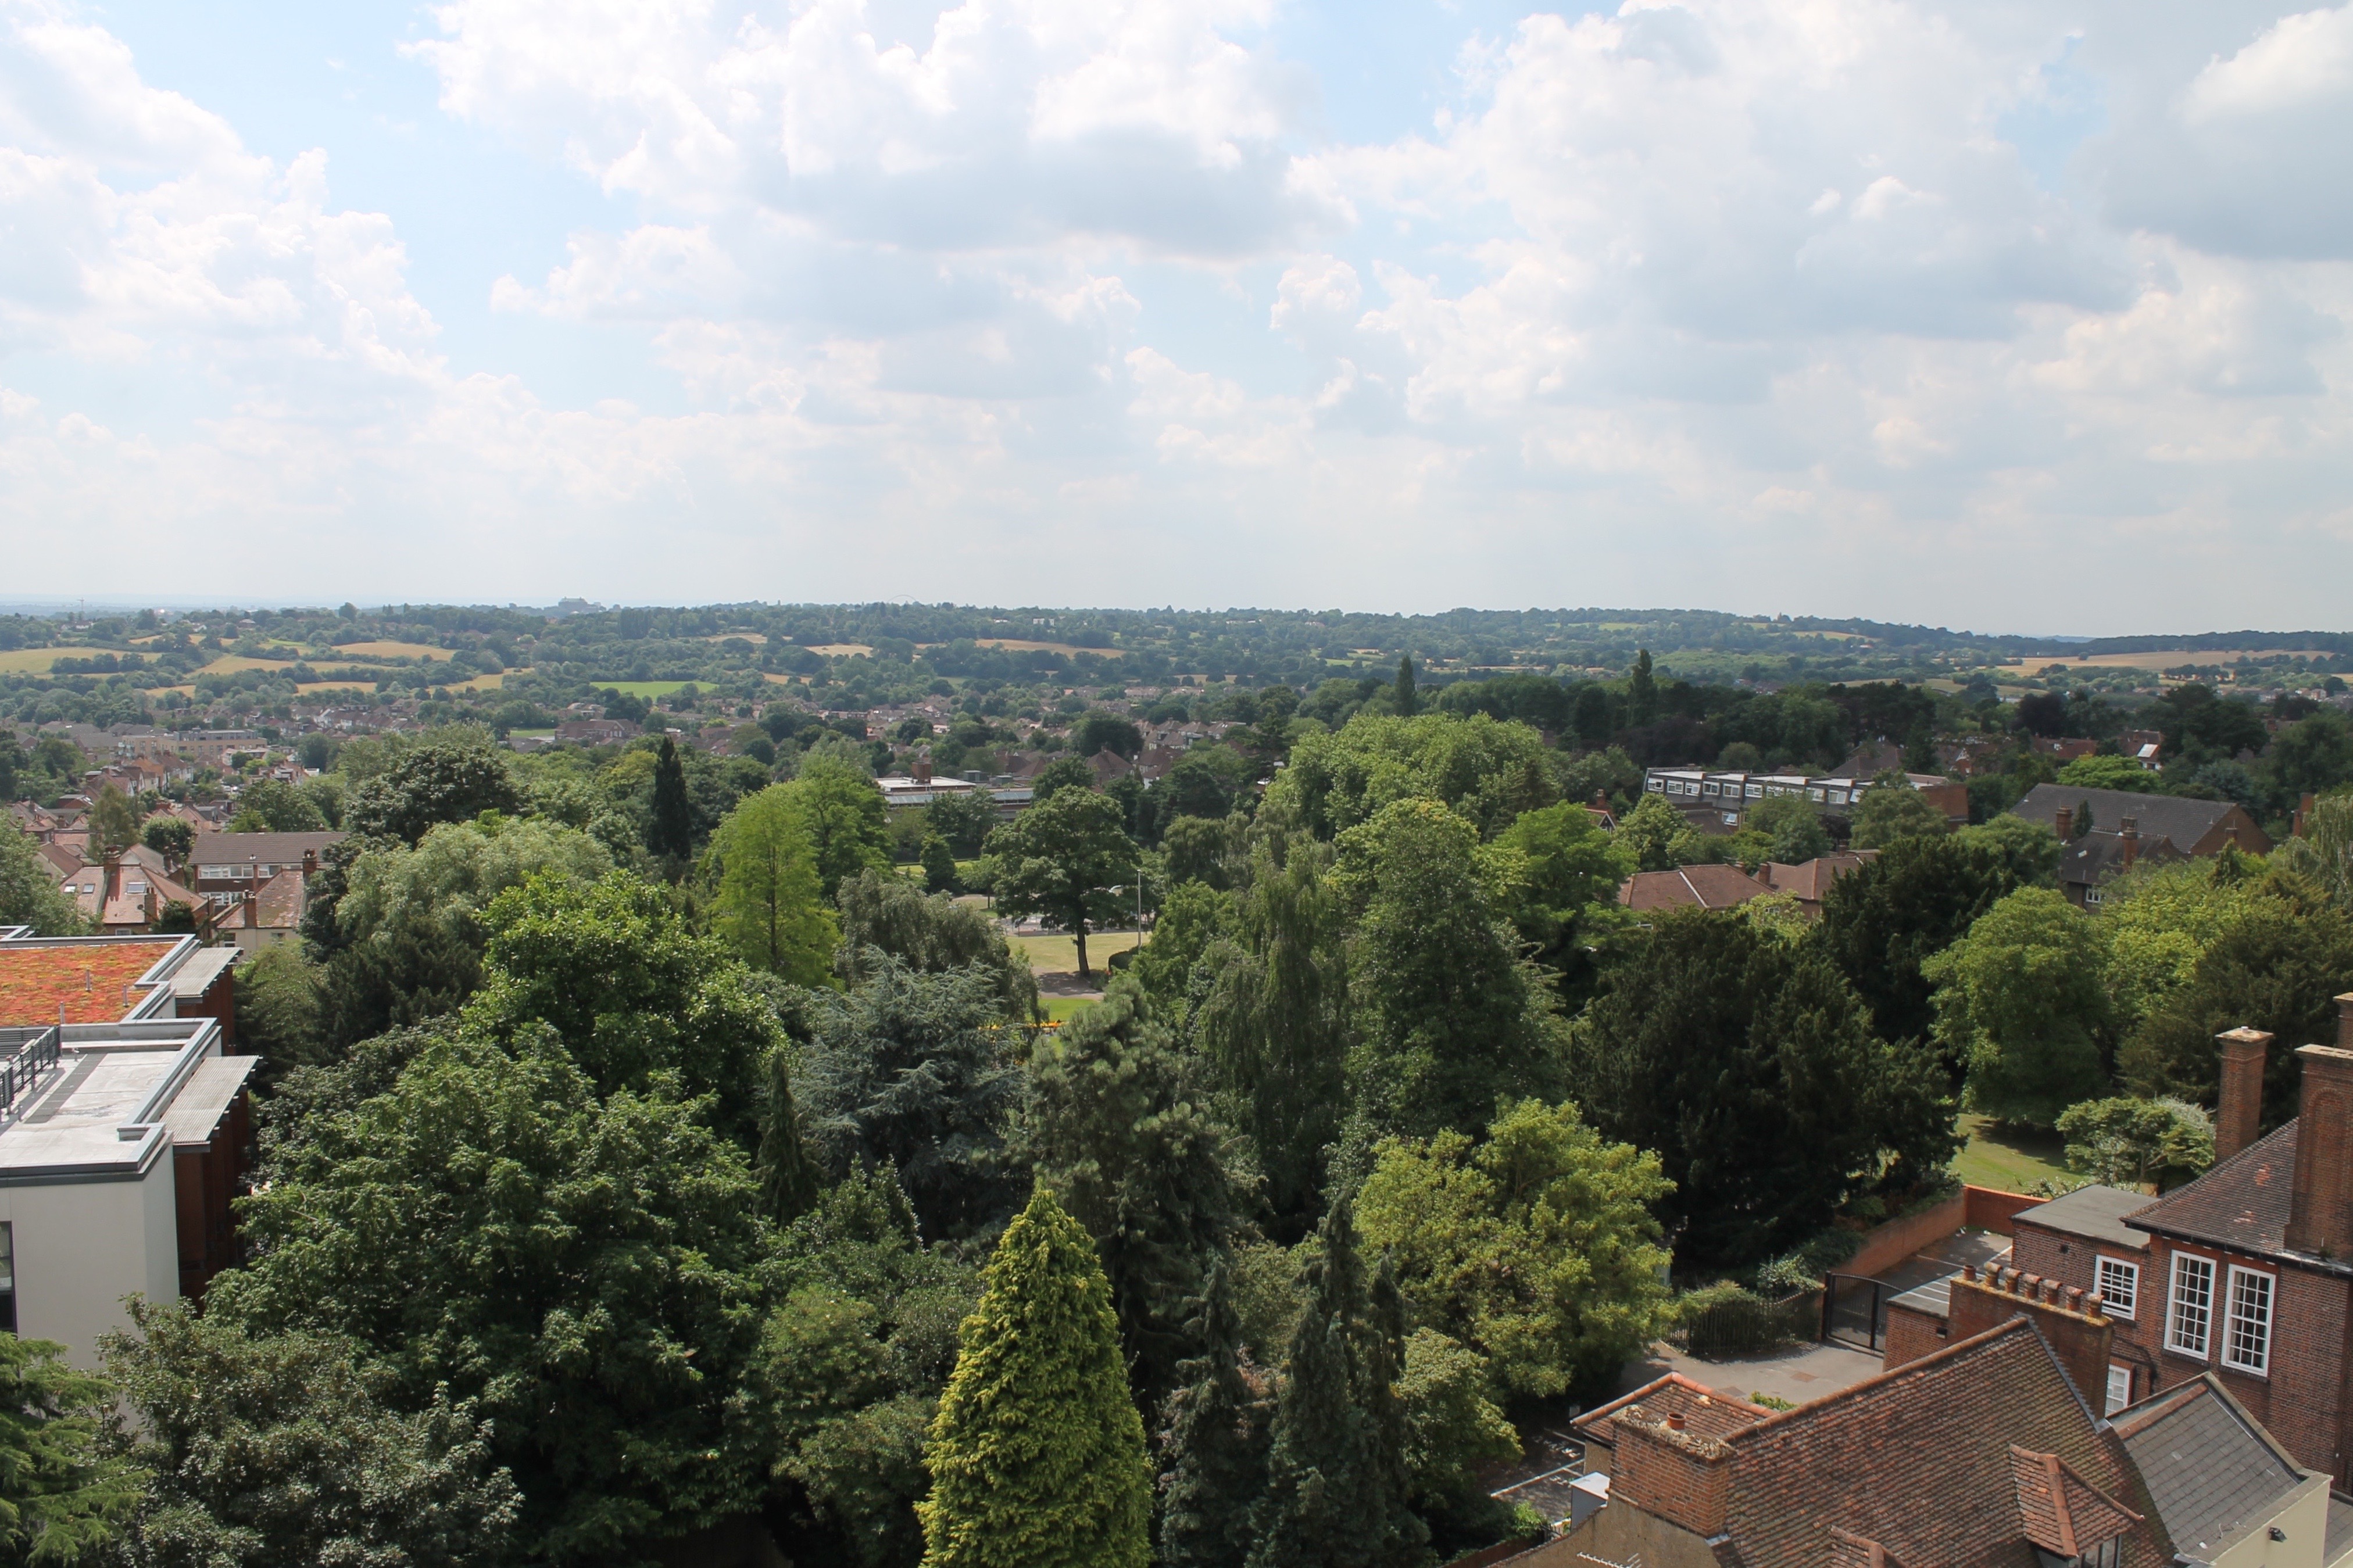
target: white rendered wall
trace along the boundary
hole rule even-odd
[[[0,1219],[12,1225],[18,1332],[22,1338],[54,1340],[68,1345],[71,1363],[93,1370],[97,1365],[96,1340],[102,1332],[129,1326],[121,1299],[136,1293],[165,1303],[178,1299],[178,1253],[174,1161],[168,1140],[142,1176],[119,1180],[0,1186]]]

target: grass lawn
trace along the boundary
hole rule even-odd
[[[86,658],[104,650],[83,647],[47,647],[26,649],[15,649],[0,652],[0,673],[20,674],[47,672],[58,658]]]
[[[1963,1115],[1959,1125],[1969,1140],[1952,1163],[1952,1171],[1965,1184],[2017,1193],[2027,1193],[2038,1181],[2081,1182],[2085,1178],[2067,1169],[2063,1159],[2063,1140],[2055,1133],[2040,1133],[2012,1127],[1997,1127],[1979,1115]]]
[[[589,684],[597,690],[615,689],[641,700],[649,700],[670,694],[694,682],[682,680],[627,681],[592,680]]]
[[[1077,973],[1076,940],[1067,933],[1010,937],[1011,943],[1028,958],[1034,973]],[[1111,954],[1140,944],[1139,935],[1133,931],[1091,932],[1087,941],[1090,973],[1102,973]]]
[[[1059,1024],[1066,1023],[1082,1012],[1099,1004],[1089,998],[1048,996],[1040,998],[1048,1021]]]

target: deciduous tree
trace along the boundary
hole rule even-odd
[[[1651,1208],[1670,1188],[1656,1154],[1604,1142],[1570,1103],[1550,1106],[1532,1099],[1505,1108],[1479,1144],[1462,1131],[1443,1131],[1431,1140],[1386,1140],[1359,1198],[1360,1223],[1366,1246],[1386,1249],[1419,1319],[1487,1356],[1494,1380],[1515,1394],[1551,1396],[1571,1389],[1588,1394],[1608,1391],[1624,1363],[1663,1331],[1669,1299],[1660,1277],[1669,1258]]]
[[[1124,830],[1117,804],[1092,792],[1067,790],[1032,806],[992,835],[987,847],[995,867],[992,886],[998,906],[1009,915],[1041,914],[1073,934],[1080,975],[1089,975],[1086,938],[1090,925],[1117,921],[1124,900],[1113,889],[1132,882],[1139,873],[1142,852]]]
[[[2057,891],[2029,888],[2009,894],[1974,922],[1964,939],[1924,964],[1924,976],[1936,985],[1936,1037],[1948,1056],[1967,1062],[1966,1104],[2000,1120],[2048,1129],[2066,1107],[2098,1095],[2107,1083],[2102,1058],[2112,1037],[2110,1007],[2100,980],[2104,967],[2099,928]]]
[[[822,984],[828,976],[839,933],[837,923],[820,886],[814,854],[787,785],[773,785],[741,801],[713,837],[711,854],[721,870],[714,909],[716,929],[744,963],[801,985]]]

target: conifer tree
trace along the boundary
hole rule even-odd
[[[804,1143],[791,1082],[793,1052],[781,1047],[770,1054],[766,1096],[757,1159],[764,1205],[767,1216],[778,1226],[785,1226],[814,1206],[822,1188],[818,1174]]]
[[[1395,1389],[1402,1366],[1402,1304],[1387,1266],[1368,1286],[1356,1247],[1351,1204],[1345,1196],[1335,1201],[1319,1229],[1321,1253],[1302,1270],[1310,1302],[1293,1338],[1287,1376],[1274,1418],[1268,1489],[1258,1506],[1249,1568],[1407,1568],[1424,1560],[1428,1528],[1407,1507],[1403,1417]]]
[[[646,834],[648,849],[657,857],[684,860],[692,851],[692,816],[682,763],[673,742],[667,735],[660,741],[653,781],[652,815]]]
[[[1394,707],[1399,716],[1411,717],[1419,710],[1419,702],[1415,668],[1408,654],[1400,658],[1394,683]]]
[[[1040,1184],[1000,1241],[987,1269],[982,1301],[963,1325],[956,1365],[932,1427],[925,1462],[934,1484],[919,1509],[926,1542],[923,1568],[1145,1568],[1149,1562],[1149,1484],[1141,1420],[1130,1400],[1108,1285],[1087,1233]]]
[[[1170,1397],[1159,1447],[1166,1468],[1159,1480],[1163,1500],[1157,1539],[1162,1568],[1246,1568],[1252,1542],[1252,1510],[1267,1488],[1272,1377],[1255,1363],[1244,1343],[1226,1273],[1221,1266],[1211,1277],[1194,1331],[1205,1353],[1179,1364],[1179,1376],[1188,1381]]]

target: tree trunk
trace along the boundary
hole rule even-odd
[[[1085,919],[1082,918],[1074,923],[1075,946],[1079,974],[1082,980],[1088,979],[1090,973],[1087,959],[1087,926]]]

